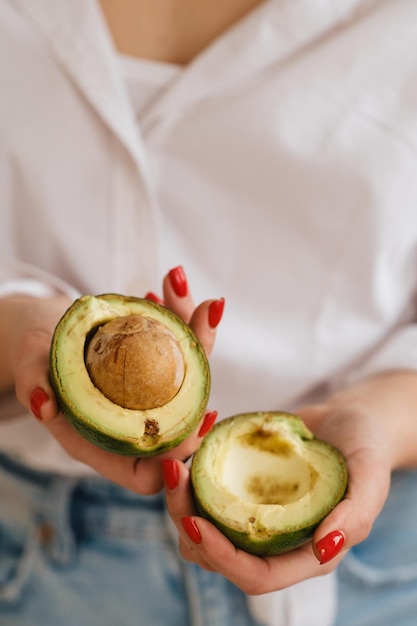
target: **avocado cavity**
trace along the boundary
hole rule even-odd
[[[194,455],[191,471],[192,484],[197,507],[201,515],[210,520],[238,547],[256,555],[275,555],[295,548],[310,540],[316,527],[344,496],[348,477],[346,464],[340,452],[329,444],[314,437],[297,415],[279,412],[269,413],[253,413],[238,415],[219,422],[206,436],[201,446]]]

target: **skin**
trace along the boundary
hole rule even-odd
[[[221,34],[258,5],[262,4],[264,0],[181,0],[101,0],[101,5],[116,47],[121,52],[131,55],[149,59],[182,65],[187,64]]]

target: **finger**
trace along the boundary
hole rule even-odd
[[[389,491],[391,470],[383,430],[379,429],[374,419],[370,420],[358,410],[333,410],[324,405],[301,407],[298,413],[317,436],[339,448],[343,453],[348,464],[349,480],[347,492],[344,499],[338,505],[323,521],[315,531],[313,544],[316,557],[322,563],[330,561],[340,553],[365,540],[371,530],[373,523],[383,506]]]
[[[217,416],[217,411],[207,411],[202,419],[192,433],[178,446],[160,455],[161,459],[167,458],[172,459],[176,459],[182,461],[187,461],[199,447],[205,435],[210,431],[216,420]]]
[[[197,557],[198,557],[193,550],[188,547],[184,541],[180,537],[179,542],[179,551],[184,560],[197,564],[201,567],[207,571],[215,572],[215,570],[209,564],[205,563],[199,563]]]
[[[280,556],[268,557],[255,556],[235,547],[224,535],[207,520],[197,516],[193,516],[193,531],[189,533],[190,525],[189,521],[181,533],[181,537],[187,547],[194,550],[194,559],[198,562],[203,562],[204,566],[220,573],[246,593],[252,595],[259,595],[291,586],[305,579],[329,573],[335,567],[336,559],[332,565],[320,565],[314,557],[310,543]]]
[[[305,405],[300,407],[296,410],[296,414],[301,418],[306,425],[311,431],[316,433],[320,425],[323,418],[328,411],[328,407],[324,404],[315,404],[311,405]]]
[[[214,300],[207,300],[200,304],[194,311],[190,320],[189,324],[202,345],[207,355],[210,356],[215,343],[217,327],[222,319],[225,303],[224,298]]]
[[[221,320],[223,314],[225,302],[224,298],[208,300],[205,301],[195,308],[184,270],[181,265],[169,271],[163,281],[163,288],[165,305],[181,317],[192,329],[203,346],[207,355],[209,356],[213,348],[216,336],[216,329]]]
[[[49,351],[51,335],[48,331],[36,330],[25,334],[17,349],[14,361],[15,377],[15,389],[17,398],[25,407],[33,412],[37,418],[44,417],[48,420],[58,416],[59,410],[49,379]]]
[[[190,472],[186,465],[182,462],[176,459],[164,459],[162,462],[164,483],[166,492],[166,500],[167,508],[179,534],[181,530],[181,518],[194,515],[197,513],[190,485]]]
[[[163,294],[165,305],[166,306],[178,315],[188,324],[190,320],[194,309],[194,303],[190,292],[186,275],[182,266],[177,266],[169,271],[163,280]]]
[[[161,305],[164,305],[164,302],[159,296],[152,292],[148,292],[144,297],[146,299]]]
[[[365,540],[371,531],[373,523],[380,512],[388,494],[390,483],[390,472],[386,460],[378,448],[363,447],[348,458],[349,472],[349,483],[347,492],[345,497],[338,505],[323,521],[316,530],[313,539],[314,552],[318,560],[322,563],[329,562],[341,552]]]
[[[188,561],[196,563],[203,568],[212,571],[212,567],[208,564],[197,549],[195,542],[190,540],[186,533],[183,523],[184,520],[193,520],[193,516],[197,512],[190,488],[189,477],[189,471],[185,464],[175,459],[164,459],[162,463],[165,492],[166,504],[172,520],[176,526],[179,536],[179,548],[182,555]]]

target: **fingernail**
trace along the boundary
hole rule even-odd
[[[218,414],[217,411],[213,411],[205,414],[203,422],[198,433],[198,437],[203,437],[209,432],[216,420]]]
[[[42,407],[45,403],[49,401],[49,397],[45,391],[41,388],[37,388],[32,391],[30,398],[30,406],[33,413],[36,418],[41,421],[42,419],[41,411]]]
[[[225,303],[225,299],[221,298],[210,303],[208,311],[208,318],[209,324],[211,328],[216,328],[220,322],[223,314]]]
[[[166,487],[169,491],[175,490],[178,485],[179,479],[179,472],[178,465],[176,461],[172,459],[162,459],[162,468],[164,483]]]
[[[163,305],[164,303],[162,299],[152,292],[148,292],[145,296],[145,299],[152,301],[158,304]]]
[[[182,525],[188,537],[196,544],[200,544],[202,540],[200,532],[193,517],[185,517],[181,519]]]
[[[188,294],[188,289],[187,280],[182,266],[179,266],[169,271],[169,274],[168,274],[171,285],[175,293],[179,297],[184,297]]]
[[[344,534],[340,531],[333,531],[320,540],[316,544],[316,549],[319,556],[320,563],[322,564],[326,563],[332,559],[340,552],[344,545],[345,541]]]

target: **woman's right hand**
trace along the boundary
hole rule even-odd
[[[49,380],[49,353],[52,336],[55,326],[71,302],[62,297],[43,299],[18,297],[4,299],[0,304],[1,333],[5,346],[8,366],[2,374],[3,388],[13,379],[17,398],[46,428],[72,458],[91,467],[104,477],[135,492],[146,495],[158,492],[163,486],[161,463],[164,454],[150,458],[125,457],[103,450],[83,438],[67,421],[60,411]],[[222,300],[206,300],[195,308],[182,269],[176,268],[165,277],[163,284],[163,297],[165,305],[183,318],[194,331],[209,356],[214,344],[217,324],[221,316]],[[181,460],[188,458],[200,444],[201,438],[213,421],[213,412],[209,412],[194,432],[179,446],[165,455]],[[178,288],[178,279],[182,280],[182,290]],[[213,320],[217,322],[213,327]]]

